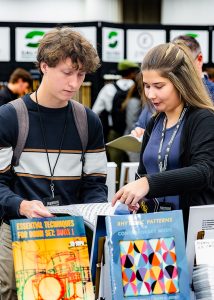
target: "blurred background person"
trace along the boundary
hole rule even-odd
[[[0,90],[0,105],[1,105],[5,104],[22,96],[29,92],[32,86],[32,78],[30,73],[24,69],[22,68],[18,68],[14,70],[10,76],[9,81],[7,86]]]
[[[103,125],[105,142],[109,142],[123,135],[126,128],[125,120],[126,116],[126,110],[122,108],[122,104],[125,100],[127,96],[129,90],[135,83],[136,76],[139,71],[139,66],[137,63],[127,60],[122,60],[117,64],[118,74],[122,76],[115,83],[111,83],[107,84],[101,89],[95,102],[92,108],[92,110],[100,116]],[[126,151],[121,150],[110,147],[107,147],[107,153],[108,161],[115,162],[117,165],[117,181],[119,180],[121,163],[124,162],[129,161]],[[105,121],[107,115],[108,122],[103,121],[103,113],[105,115]],[[108,127],[106,129],[106,122],[107,124]]]
[[[112,127],[112,122],[111,113],[112,109],[113,99],[117,91],[117,87],[124,91],[128,91],[130,87],[134,84],[135,76],[139,70],[139,66],[137,63],[127,60],[121,60],[117,66],[118,74],[122,76],[115,83],[111,83],[105,84],[99,93],[92,108],[93,111],[100,116],[103,126],[105,142],[109,141],[108,135],[110,130]]]
[[[123,104],[122,105],[122,109],[125,110],[126,114],[125,120],[126,124],[126,128],[124,134],[124,135],[129,134],[130,134],[131,130],[134,128],[137,121],[141,112],[142,108],[141,92],[139,86],[138,79],[137,79],[133,86],[129,89],[127,96]],[[127,152],[129,157],[129,161],[132,162],[138,162],[140,157],[140,153],[131,152]]]

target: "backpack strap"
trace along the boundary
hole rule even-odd
[[[118,86],[116,82],[113,83],[113,84],[115,87],[117,91],[123,91],[121,92],[125,91],[123,90]]]
[[[88,142],[88,123],[86,110],[84,106],[78,102],[74,100],[70,100],[73,112],[75,124],[81,141],[82,147],[82,156],[81,158],[82,164],[84,167],[85,159],[85,154]]]
[[[18,123],[18,134],[17,143],[15,148],[13,152],[12,163],[13,166],[17,166],[19,163],[19,161],[20,157],[25,145],[29,130],[29,117],[27,108],[22,98],[17,98],[19,99],[14,100],[8,103],[11,104],[13,106],[16,111]]]

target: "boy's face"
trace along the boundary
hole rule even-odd
[[[76,69],[72,62],[70,58],[68,58],[64,61],[60,61],[56,67],[50,67],[45,63],[41,63],[41,69],[44,75],[42,80],[46,90],[52,97],[61,101],[67,101],[71,99],[79,89],[83,82],[86,74],[82,67],[81,63],[79,63],[79,69]]]

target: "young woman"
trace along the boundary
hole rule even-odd
[[[139,167],[138,172],[141,178],[122,187],[115,195],[112,201],[113,206],[118,200],[136,209],[143,199],[147,201],[154,197],[158,199],[163,210],[170,209],[183,209],[186,222],[188,216],[189,206],[198,205],[214,204],[214,108],[212,102],[207,93],[192,60],[192,56],[188,48],[180,41],[159,45],[150,50],[144,59],[141,67],[142,75],[144,99],[150,102],[158,112],[156,116],[152,117],[145,131],[144,136]]]

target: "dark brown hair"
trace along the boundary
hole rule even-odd
[[[20,79],[22,79],[23,82],[28,82],[30,87],[32,84],[32,78],[30,73],[29,72],[22,68],[18,68],[14,70],[10,76],[9,81],[9,83],[15,83]]]
[[[55,28],[45,34],[41,40],[39,46],[37,56],[37,65],[40,69],[40,63],[44,62],[50,67],[55,67],[60,61],[64,61],[69,57],[75,65],[78,70],[79,66],[79,63],[81,63],[85,72],[90,73],[96,71],[99,66],[100,60],[96,50],[89,41],[85,38],[79,33],[73,29],[69,27],[64,27],[60,28]]]

